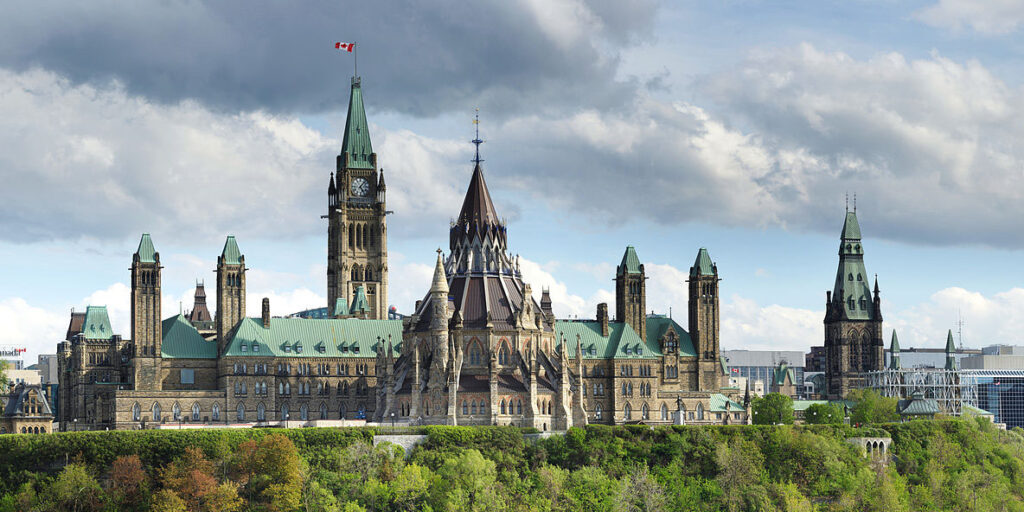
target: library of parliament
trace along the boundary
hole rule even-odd
[[[548,291],[536,291],[524,280],[509,245],[514,239],[492,203],[478,149],[463,202],[450,228],[447,251],[422,257],[434,263],[433,280],[409,316],[389,312],[386,186],[378,155],[373,151],[359,78],[353,78],[340,153],[327,184],[327,305],[313,315],[272,314],[270,301],[263,299],[260,317],[247,317],[244,241],[228,235],[216,262],[216,313],[207,308],[205,286],[198,284],[190,312],[164,316],[161,300],[163,268],[155,237],[144,233],[131,260],[131,336],[116,335],[103,305],[72,313],[66,339],[58,345],[61,429],[124,429],[219,426],[304,426],[355,425],[372,422],[402,425],[513,425],[554,431],[587,424],[747,424],[748,391],[730,386],[719,350],[719,273],[707,250],[699,249],[689,272],[688,320],[685,327],[668,316],[649,313],[645,301],[646,275],[638,250],[628,245],[615,272],[615,305],[598,304],[592,320],[562,320],[555,317]],[[835,359],[872,367],[877,365],[881,317],[876,286],[873,297],[867,286],[855,214],[844,229],[835,295],[830,297],[825,340]],[[847,326],[872,323],[869,337],[846,340]],[[849,363],[829,373],[849,373]],[[837,391],[853,384],[837,379]]]

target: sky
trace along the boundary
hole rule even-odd
[[[557,316],[592,318],[598,302],[614,303],[614,271],[627,245],[635,246],[648,274],[647,307],[686,323],[687,273],[700,247],[707,247],[721,274],[721,349],[804,350],[822,344],[825,291],[834,285],[844,208],[856,206],[864,238],[866,268],[880,283],[886,340],[895,328],[903,346],[940,347],[961,318],[963,345],[1024,344],[1024,252],[1024,123],[1024,3],[1014,0],[633,1],[592,0],[311,2],[275,3],[178,1],[129,3],[102,1],[9,5],[0,21],[0,342],[27,348],[26,361],[55,350],[67,328],[70,310],[106,304],[116,331],[130,337],[128,268],[142,232],[150,233],[163,263],[164,317],[190,309],[196,280],[210,283],[226,235],[236,235],[248,266],[248,314],[258,315],[262,296],[278,315],[326,305],[326,188],[340,144],[355,55],[335,50],[336,41],[355,42],[372,142],[388,183],[390,300],[406,314],[429,287],[436,247],[446,248],[448,221],[456,215],[472,170],[473,109],[479,108],[485,174],[498,210],[508,221],[509,243],[535,293],[550,287]]]

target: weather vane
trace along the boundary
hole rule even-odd
[[[476,145],[476,152],[475,157],[473,161],[478,165],[483,161],[480,157],[479,147],[484,141],[480,139],[479,132],[479,108],[475,108],[475,117],[473,121],[475,128],[476,138],[470,142]]]

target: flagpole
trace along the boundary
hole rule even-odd
[[[358,77],[358,44],[355,43],[357,42],[353,42],[354,64],[354,77]]]

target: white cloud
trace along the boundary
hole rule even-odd
[[[981,347],[993,344],[1024,344],[1024,318],[1019,314],[1024,308],[1024,288],[1015,287],[989,296],[957,287],[950,287],[932,294],[927,301],[898,312],[887,318],[887,332],[890,327],[896,329],[902,346],[945,347],[947,331],[957,332],[957,323],[960,318],[964,320],[963,337],[964,345],[968,347]]]
[[[808,351],[812,345],[822,345],[824,338],[823,321],[823,312],[788,307],[775,304],[763,306],[751,300],[733,294],[728,301],[722,301],[720,316],[721,323],[720,341],[721,349],[777,350],[795,350]]]
[[[38,355],[44,353],[54,353],[57,343],[63,339],[70,319],[67,313],[59,313],[30,305],[22,298],[15,297],[0,300],[0,324],[4,325],[4,344],[28,349],[22,358],[26,362],[26,366],[35,363]]]
[[[955,32],[961,32],[969,28],[986,35],[1004,35],[1016,31],[1024,22],[1024,4],[1018,0],[941,0],[937,3],[914,12],[915,18],[931,26],[953,30]]]
[[[543,265],[525,258],[520,258],[520,267],[524,282],[531,286],[534,298],[539,302],[544,288],[549,289],[552,302],[552,307],[556,318],[594,318],[596,314],[596,305],[603,302],[609,304],[610,312],[614,316],[614,292],[600,289],[588,298],[570,293],[566,284],[555,277],[553,272],[560,264],[556,262],[549,262]]]

